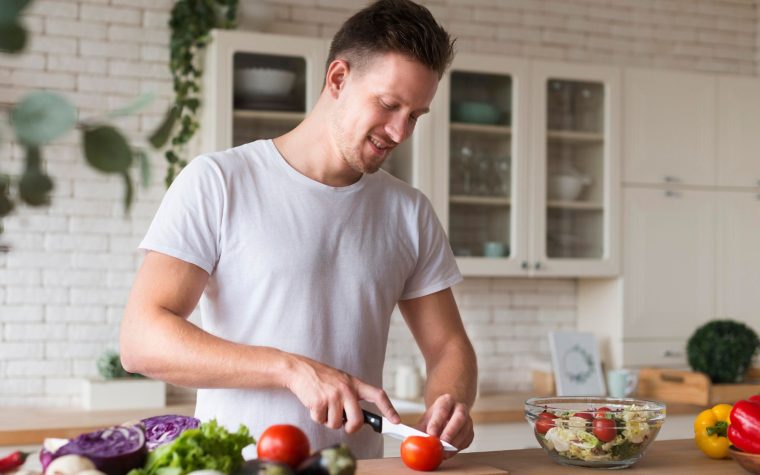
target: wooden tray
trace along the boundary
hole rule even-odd
[[[713,384],[706,374],[690,371],[664,369],[658,368],[642,368],[639,373],[639,382],[637,391],[638,397],[668,402],[674,402],[707,406],[722,403],[732,404],[751,395],[760,393],[760,380],[754,380],[760,370],[754,368],[748,372],[747,378],[748,382],[735,384]]]

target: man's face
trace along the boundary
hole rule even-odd
[[[330,130],[333,141],[334,152],[352,169],[361,173],[375,173],[388,157],[393,148],[411,135],[419,117],[428,111],[438,85],[438,77],[436,72],[416,61],[395,53],[374,56],[360,71],[350,70],[336,98],[337,106],[330,120]]]

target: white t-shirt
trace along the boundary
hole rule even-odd
[[[450,287],[462,279],[443,229],[425,195],[384,171],[362,176],[356,183],[343,187],[330,187],[300,174],[283,159],[271,140],[261,140],[225,151],[196,158],[183,170],[169,188],[140,247],[174,257],[201,267],[211,275],[200,302],[202,326],[207,332],[234,342],[272,347],[303,355],[350,373],[375,386],[382,387],[382,372],[391,315],[397,301],[424,296]],[[382,457],[382,439],[367,426],[349,437],[344,430],[332,430],[311,421],[309,411],[287,390],[198,389],[196,415],[201,421],[213,418],[234,431],[243,422],[256,438],[271,424],[291,423],[305,430],[314,450],[345,441],[359,458]]]

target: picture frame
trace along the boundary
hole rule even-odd
[[[602,367],[595,335],[589,332],[553,331],[549,333],[549,344],[556,387],[557,396],[606,396],[606,389]]]

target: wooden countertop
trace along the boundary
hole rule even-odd
[[[155,415],[166,414],[192,415],[194,411],[194,404],[183,404],[154,409],[97,411],[66,408],[56,408],[0,407],[0,445],[28,445],[42,443],[46,437],[70,438],[82,433]],[[485,424],[519,422],[524,422],[523,402],[533,395],[529,393],[506,393],[504,394],[483,396],[476,401],[471,414],[475,424]],[[704,407],[670,403],[666,406],[668,414],[697,414]],[[403,423],[414,425],[419,421],[421,414],[413,412],[401,413]]]
[[[487,452],[463,453],[444,463],[436,472],[457,475],[493,475],[506,474],[519,475],[542,474],[577,475],[581,473],[582,468],[562,466],[552,461],[542,448],[518,450]],[[746,471],[735,461],[730,459],[718,460],[709,459],[697,449],[693,440],[685,440],[654,441],[641,460],[625,472],[627,473],[661,475],[701,474],[720,475],[747,475]],[[405,467],[398,458],[359,460],[357,475],[407,475],[420,474]]]

